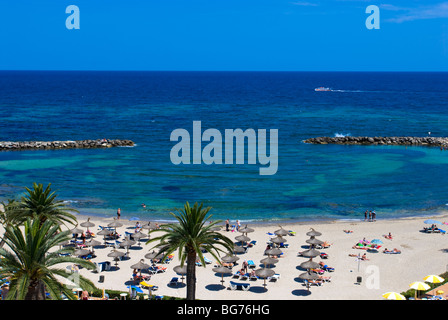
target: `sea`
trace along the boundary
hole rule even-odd
[[[448,151],[430,147],[315,145],[303,143],[306,138],[322,136],[448,136],[448,73],[378,72],[315,72],[89,71],[0,71],[0,141],[42,141],[98,139],[131,139],[136,146],[101,149],[40,150],[0,152],[0,200],[20,199],[34,183],[50,184],[60,200],[85,215],[115,217],[119,207],[122,220],[135,217],[150,221],[173,221],[172,213],[188,202],[211,207],[212,218],[255,223],[269,222],[364,219],[364,210],[375,210],[377,219],[424,216],[441,213],[448,209]],[[278,130],[278,167],[275,174],[260,175],[261,163],[195,164],[174,164],[170,156],[172,148],[179,142],[170,140],[173,130],[183,129],[193,135],[193,121],[201,121],[201,130],[214,129],[223,134],[228,129]],[[315,92],[315,87],[331,87],[333,91]],[[210,142],[202,142],[204,148]]]

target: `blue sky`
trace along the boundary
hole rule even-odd
[[[1,1],[0,6],[0,69],[17,70],[239,70],[319,71],[448,71],[448,1],[416,0],[401,1],[337,0],[167,0],[107,0],[23,0],[19,1]],[[369,15],[365,11],[368,5],[377,5],[380,9],[380,30],[368,30],[364,24]],[[67,30],[65,20],[70,15],[64,12],[68,5],[77,5],[80,10],[80,30]]]

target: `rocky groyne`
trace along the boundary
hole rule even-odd
[[[96,140],[88,140],[66,141],[24,141],[18,142],[4,141],[0,141],[0,151],[27,150],[72,149],[100,148],[107,148],[123,146],[134,146],[134,142],[130,140],[110,139],[98,139]]]
[[[333,144],[356,145],[391,145],[414,146],[418,146],[439,147],[444,149],[448,148],[448,138],[442,137],[392,137],[359,137],[346,136],[342,137],[321,137],[311,138],[304,140],[305,143],[318,144]]]

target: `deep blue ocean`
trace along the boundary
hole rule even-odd
[[[33,182],[51,184],[61,199],[82,213],[114,217],[119,207],[124,219],[136,216],[148,220],[168,220],[170,211],[182,207],[185,202],[200,202],[212,207],[213,218],[249,221],[339,219],[361,219],[365,210],[375,210],[378,219],[438,213],[448,208],[448,151],[422,147],[311,145],[301,142],[308,137],[341,135],[362,136],[427,136],[448,136],[448,73],[278,72],[162,72],[0,71],[0,141],[111,139],[132,139],[137,146],[105,149],[0,152],[0,199],[19,198]],[[203,130],[214,127],[224,134],[225,129],[278,129],[278,170],[276,175],[259,175],[260,164],[229,165],[183,164],[175,166],[170,159],[170,150],[176,143],[169,140],[173,129],[182,128],[192,133],[192,121],[201,121]],[[333,92],[315,92],[314,88],[322,86],[334,88]]]

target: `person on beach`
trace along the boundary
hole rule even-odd
[[[121,210],[119,207],[117,210],[117,219],[120,219],[121,214]]]
[[[87,291],[85,289],[83,292],[82,290],[81,300],[89,300],[89,295]]]
[[[239,231],[239,229],[241,225],[239,220],[237,220],[236,223],[236,231]]]
[[[367,209],[364,214],[365,218],[364,222],[365,221],[367,221],[368,211]]]
[[[372,218],[372,211],[369,211],[369,216],[368,220],[369,222],[373,220],[371,220]]]
[[[228,218],[225,223],[226,227],[226,231],[229,231],[230,226],[230,222]]]
[[[372,212],[372,221],[376,221],[376,213],[374,209]]]
[[[248,262],[245,260],[244,260],[242,265],[244,272],[244,273],[248,273]]]

